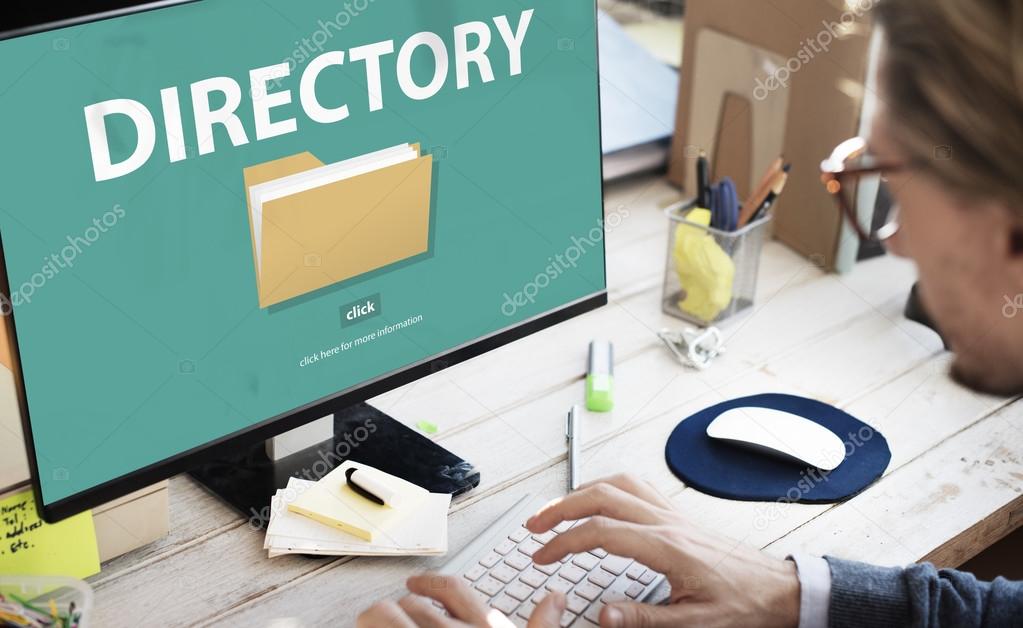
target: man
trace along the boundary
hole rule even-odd
[[[980,391],[1009,395],[1023,393],[1023,318],[1004,316],[1003,306],[1023,293],[1023,96],[1023,2],[1016,0],[882,0],[875,11],[887,40],[880,76],[880,105],[869,143],[873,167],[851,153],[849,163],[828,163],[837,195],[849,188],[850,177],[882,173],[900,210],[898,222],[880,231],[892,253],[913,259],[918,265],[921,299],[956,356],[951,374],[963,384]],[[786,561],[732,544],[691,524],[648,485],[627,477],[614,477],[588,486],[547,506],[527,522],[531,532],[545,532],[564,520],[591,519],[558,536],[533,557],[538,564],[551,563],[568,554],[600,548],[635,559],[664,574],[673,588],[669,605],[612,604],[602,609],[602,626],[956,626],[1023,626],[1023,582],[980,582],[968,574],[921,564],[905,568],[884,568],[831,558],[801,557]],[[419,576],[409,581],[411,592],[441,601],[457,619],[442,618],[417,596],[374,606],[359,619],[359,626],[491,626],[503,620],[487,613],[461,581],[434,576]],[[530,627],[557,626],[564,599],[552,594],[535,610]]]

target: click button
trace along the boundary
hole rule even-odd
[[[340,309],[342,327],[348,327],[381,314],[381,298],[379,293],[371,296],[343,306]]]

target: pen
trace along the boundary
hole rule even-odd
[[[788,166],[776,176],[770,191],[767,196],[754,213],[750,219],[750,223],[757,221],[767,214],[783,191],[787,182],[788,176]]]
[[[697,198],[697,206],[703,208],[710,208],[712,201],[710,197],[709,167],[706,155],[704,151],[700,151],[696,164],[698,193]]]
[[[783,157],[778,157],[769,167],[758,184],[753,193],[742,206],[738,223],[738,227],[740,228],[751,222],[756,211],[762,206],[764,201],[769,193],[773,183],[779,172],[784,169],[784,161]]]
[[[401,506],[401,497],[399,493],[374,477],[371,473],[352,467],[345,471],[346,482],[349,488],[357,494],[379,505],[396,508]]]
[[[568,492],[575,491],[579,485],[579,429],[577,411],[577,406],[573,405],[568,413],[566,425],[566,437],[568,445]]]

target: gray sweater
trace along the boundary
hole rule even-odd
[[[899,626],[926,627],[1023,627],[1023,581],[1009,581],[1000,577],[991,582],[981,582],[968,573],[948,569],[938,570],[931,564],[914,565],[904,569],[881,567],[827,557],[832,578],[829,611],[829,625],[833,628],[865,628]]]

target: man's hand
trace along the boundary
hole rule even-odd
[[[386,601],[379,602],[362,613],[357,620],[357,628],[513,628],[514,624],[499,612],[484,605],[482,601],[468,586],[462,578],[429,574],[413,576],[406,583],[411,594],[398,602]],[[563,594],[551,593],[534,609],[527,628],[558,628],[566,602]],[[452,617],[446,617],[431,603],[431,599],[441,602]]]
[[[527,528],[534,533],[546,532],[562,522],[590,518],[553,539],[532,557],[537,564],[550,564],[568,555],[598,548],[636,560],[666,575],[672,589],[670,606],[655,606],[632,603],[615,603],[604,608],[600,617],[601,626],[616,628],[622,626],[775,626],[794,627],[798,625],[800,588],[794,564],[790,561],[781,560],[701,530],[686,520],[670,503],[648,484],[630,476],[616,476],[585,485],[571,494],[549,504],[527,522]]]

